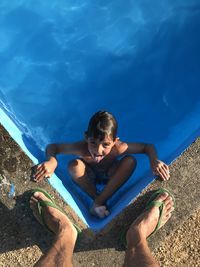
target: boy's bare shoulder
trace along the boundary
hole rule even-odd
[[[115,144],[115,148],[118,154],[120,155],[126,152],[126,151],[128,147],[127,143],[124,142],[120,140],[118,140]]]
[[[83,155],[87,154],[88,150],[87,147],[87,143],[83,140],[81,141],[80,141],[73,143],[74,150],[77,152],[75,153],[81,156],[85,156]]]
[[[56,144],[56,150],[58,154],[70,154],[82,156],[83,155],[87,152],[87,145],[85,141],[83,140],[84,141],[73,142],[75,143],[70,143]]]

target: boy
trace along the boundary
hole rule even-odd
[[[148,156],[153,173],[159,176],[164,180],[169,180],[169,171],[168,166],[157,158],[156,150],[152,144],[134,143],[127,143],[120,141],[117,135],[117,130],[118,126],[116,120],[113,115],[105,111],[99,111],[93,115],[89,122],[88,128],[85,134],[85,139],[79,142],[62,144],[51,144],[47,146],[46,151],[47,161],[38,166],[34,179],[37,182],[46,177],[51,177],[57,166],[56,154],[72,154],[78,156],[78,158],[71,161],[68,166],[68,170],[73,180],[95,200],[90,210],[91,214],[102,219],[110,214],[106,206],[106,202],[120,186],[130,178],[136,167],[136,159],[129,154],[145,153]],[[106,184],[102,192],[98,194],[96,187],[97,183]]]

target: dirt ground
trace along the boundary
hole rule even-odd
[[[36,222],[33,217],[29,208],[28,201],[30,196],[29,190],[37,186],[30,180],[32,163],[11,138],[4,129],[0,125],[0,174],[5,176],[9,182],[15,184],[16,194],[15,198],[8,198],[6,188],[0,187],[0,267],[19,266],[31,267],[48,248],[52,241],[52,235]],[[175,193],[177,201],[177,205],[175,213],[169,223],[153,237],[150,243],[154,255],[158,260],[162,266],[193,267],[200,266],[200,211],[199,207],[200,197],[199,191],[200,149],[200,140],[197,140],[180,158],[172,164],[171,171],[172,181],[166,186]],[[147,197],[151,190],[156,188],[161,185],[159,181],[148,187],[136,201],[128,207],[114,220],[99,233],[95,234],[85,227],[85,226],[71,209],[62,200],[54,190],[44,181],[39,185],[48,191],[53,194],[59,206],[63,207],[71,220],[79,225],[83,230],[83,236],[76,246],[74,254],[74,267],[80,266],[87,267],[93,266],[102,267],[122,266],[124,258],[124,249],[119,243],[118,236],[122,228],[127,228],[143,209]]]
[[[190,267],[200,267],[200,209],[192,214],[189,219],[186,220],[182,226],[178,228],[175,232],[168,237],[159,248],[154,251],[154,254],[158,261],[162,263],[162,266],[167,266],[165,267],[174,266],[181,267],[185,266]]]

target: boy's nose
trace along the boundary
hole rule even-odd
[[[103,146],[101,145],[99,145],[97,149],[97,153],[101,155],[103,151]]]

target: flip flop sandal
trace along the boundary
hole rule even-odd
[[[158,229],[159,229],[162,222],[163,213],[164,203],[163,201],[155,201],[156,198],[160,195],[164,193],[168,193],[168,195],[172,198],[174,205],[174,209],[175,207],[175,199],[172,193],[168,190],[164,188],[159,188],[161,189],[155,190],[157,191],[153,193],[146,205],[145,210],[149,210],[153,207],[158,207],[159,209],[159,218],[156,226],[154,230],[147,238],[147,239],[151,237],[152,235],[156,233]]]
[[[37,203],[38,212],[44,226],[51,232],[53,231],[48,227],[48,225],[46,223],[44,214],[43,209],[44,208],[49,206],[57,209],[63,213],[63,214],[67,216],[66,212],[58,206],[56,204],[54,201],[52,196],[43,189],[41,188],[36,188],[32,190],[31,191],[31,196],[36,192],[40,192],[44,194],[50,201],[47,201],[39,200]],[[81,233],[81,229],[75,224],[73,224],[78,234],[78,237]]]
[[[163,201],[155,201],[156,198],[160,195],[164,193],[168,193],[169,196],[172,197],[174,205],[174,209],[175,207],[175,200],[173,194],[168,190],[164,188],[159,188],[161,189],[156,190],[151,196],[147,203],[145,208],[144,211],[149,210],[154,207],[158,207],[159,209],[159,216],[157,224],[154,230],[147,238],[148,239],[154,234],[156,233],[160,226],[162,222],[163,213],[164,203]],[[121,233],[119,239],[120,243],[125,247],[127,247],[126,236],[127,230],[123,229]]]

